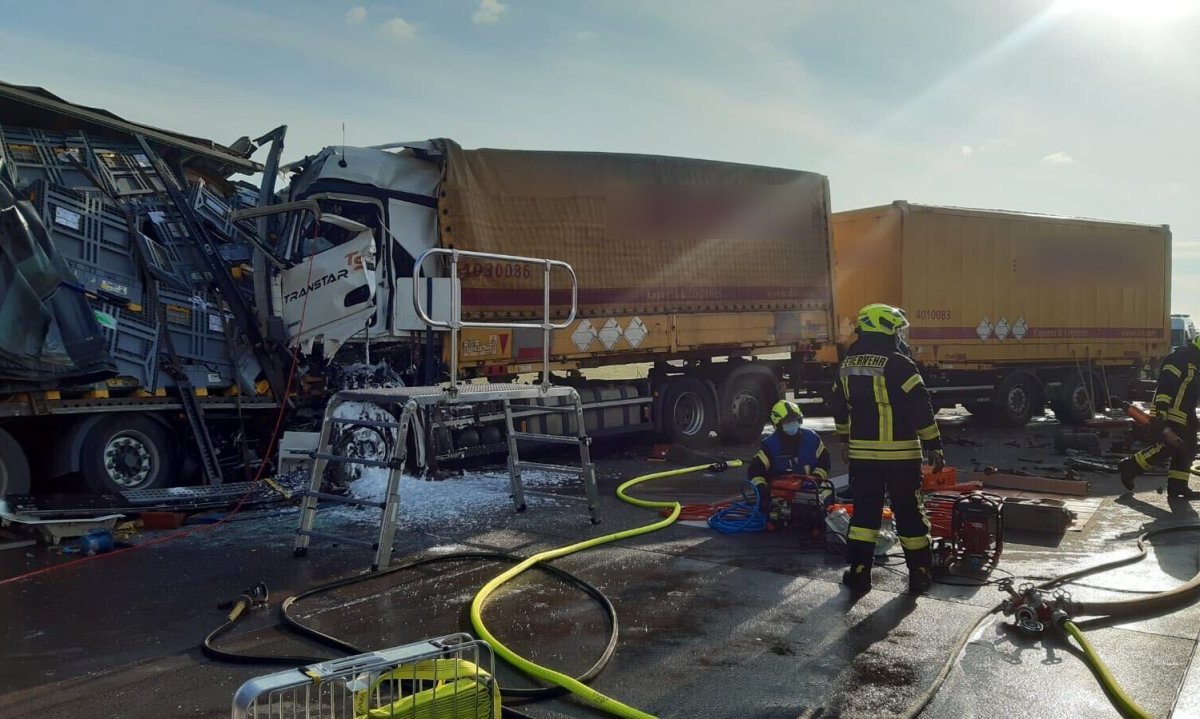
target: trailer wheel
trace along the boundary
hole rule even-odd
[[[664,432],[670,442],[687,446],[699,446],[708,442],[711,433],[717,429],[717,413],[710,389],[701,381],[692,377],[678,377],[670,380],[666,388],[662,405]]]
[[[751,364],[735,368],[721,384],[718,392],[720,431],[723,439],[732,443],[744,444],[758,442],[769,419],[770,410],[779,397],[779,391],[774,376],[768,368]]]
[[[0,429],[0,499],[9,495],[28,494],[30,490],[31,476],[29,465],[23,450],[14,438],[6,430]]]
[[[1022,372],[1016,372],[1006,377],[999,386],[992,406],[1000,422],[1009,427],[1024,427],[1031,419],[1040,405],[1040,386],[1035,378]]]
[[[1093,418],[1093,409],[1100,409],[1102,402],[1095,392],[1095,388],[1090,375],[1085,373],[1076,373],[1066,382],[1062,385],[1060,397],[1053,403],[1052,407],[1060,423],[1080,425]]]
[[[89,430],[83,443],[80,467],[85,482],[96,492],[109,494],[132,490],[159,489],[170,486],[176,482],[180,466],[180,454],[164,426],[148,417],[132,414],[118,414],[102,419]]]

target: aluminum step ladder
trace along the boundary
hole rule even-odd
[[[370,549],[375,553],[370,570],[375,571],[389,564],[399,507],[399,484],[406,458],[407,444],[405,440],[407,430],[415,409],[407,403],[398,422],[333,417],[335,409],[347,401],[354,401],[343,397],[347,392],[341,392],[331,399],[325,415],[317,449],[309,454],[313,461],[309,485],[302,495],[300,518],[293,554],[298,557],[305,556],[311,539],[325,540]],[[318,531],[314,527],[319,502],[324,502],[379,509],[382,513],[379,532],[375,542]],[[334,494],[321,491],[326,468],[330,462],[387,468],[388,480],[382,501],[363,499],[347,495]],[[336,427],[365,427],[396,430],[396,441],[392,442],[386,458],[382,460],[355,458],[333,454],[331,445]]]
[[[514,424],[512,399],[507,399],[503,401],[508,452],[508,464],[512,487],[513,499],[517,512],[526,511],[525,494],[544,495],[561,498],[565,495],[539,492],[525,489],[522,477],[522,470],[536,470],[556,474],[564,474],[579,477],[583,483],[590,519],[593,524],[599,523],[595,468],[590,455],[591,438],[587,436],[581,397],[572,388],[558,388],[569,390],[569,393],[555,394],[548,393],[545,397],[564,396],[574,401],[564,405],[548,405],[537,402],[521,405],[522,408],[532,407],[543,411],[563,413],[567,418],[566,426],[571,427],[570,419],[574,419],[574,433],[562,435],[517,431]],[[520,458],[519,447],[521,441],[541,444],[576,445],[579,453],[579,467],[526,461]]]
[[[577,281],[573,269],[563,261],[436,248],[424,252],[415,262],[413,303],[418,315],[430,328],[450,330],[450,382],[444,386],[430,386],[345,390],[335,393],[326,407],[317,448],[310,455],[313,461],[308,488],[304,492],[294,548],[295,556],[305,557],[312,539],[332,541],[374,550],[372,572],[389,566],[400,504],[399,486],[407,456],[407,433],[418,411],[440,406],[500,403],[504,408],[512,499],[518,513],[526,510],[526,494],[543,494],[525,488],[521,472],[529,469],[580,476],[591,522],[600,523],[595,469],[592,463],[581,398],[575,388],[551,384],[549,356],[551,331],[567,328],[574,319],[577,306]],[[420,293],[422,267],[429,256],[449,255],[449,278],[459,278],[458,263],[461,257],[540,265],[543,269],[544,314],[540,323],[469,322],[461,320],[461,285],[456,279],[452,284],[449,321],[433,320],[422,305]],[[540,329],[543,334],[543,365],[540,384],[461,383],[457,380],[459,333],[465,327],[497,329]],[[331,502],[379,509],[382,514],[375,542],[335,535],[314,529],[319,502]],[[330,462],[386,468],[388,476],[384,498],[379,501],[336,495],[320,491]],[[369,460],[338,455],[331,451],[337,428],[355,426],[398,430],[385,460]],[[521,408],[564,414],[571,435],[543,434],[516,430],[513,416],[514,401]],[[520,459],[519,442],[576,445],[579,450],[580,466],[545,464]],[[550,277],[555,267],[567,273],[571,282],[571,309],[565,321],[550,322]],[[391,409],[395,422],[341,418],[336,415],[339,407],[348,402],[370,403]],[[555,493],[556,499],[569,496]]]

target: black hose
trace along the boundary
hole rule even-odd
[[[380,571],[341,578],[309,589],[285,599],[279,608],[281,623],[290,630],[337,650],[351,654],[364,653],[370,651],[306,625],[292,615],[289,610],[299,602],[324,593],[382,578],[399,572],[437,563],[476,560],[518,563],[525,561],[524,557],[502,552],[462,552],[425,558],[389,567]],[[227,621],[208,635],[201,646],[204,653],[211,658],[227,662],[285,664],[297,666],[327,661],[329,658],[237,654],[217,649],[213,646],[213,641],[233,628],[253,602],[251,598],[244,594],[235,603],[235,608]],[[591,682],[601,673],[615,652],[619,631],[616,609],[607,596],[594,585],[567,571],[549,564],[540,564],[537,569],[550,573],[566,583],[577,587],[598,601],[608,616],[611,628],[608,642],[597,661],[585,672],[575,679],[583,683]],[[560,687],[516,688],[500,688],[503,698],[525,701],[541,700],[560,696],[567,691]],[[241,610],[236,609],[243,602],[247,605]],[[522,716],[518,711],[513,717]]]
[[[215,648],[215,641],[221,636],[233,629],[245,613],[249,611],[253,602],[243,594],[234,603],[234,608],[226,622],[209,633],[203,641],[201,647],[203,654],[213,660],[239,664],[276,664],[294,666],[300,666],[319,663],[328,660],[328,657],[318,657],[283,655],[261,655],[230,652]]]

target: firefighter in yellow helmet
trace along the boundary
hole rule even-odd
[[[747,478],[758,488],[760,508],[769,514],[770,508],[770,495],[769,480],[786,475],[805,475],[827,480],[832,460],[818,433],[803,426],[803,413],[797,403],[781,399],[772,407],[770,418],[775,431],[763,440],[759,451],[747,467]]]
[[[923,594],[931,584],[930,524],[925,514],[921,494],[923,449],[927,451],[936,471],[945,465],[940,433],[922,377],[908,353],[903,337],[909,324],[902,310],[888,305],[874,304],[862,308],[857,319],[858,341],[847,351],[829,399],[839,436],[847,443],[850,477],[855,507],[847,539],[847,558],[850,566],[841,580],[854,591],[865,592],[871,588],[871,570],[882,517],[885,493],[890,501],[909,572],[909,593]]]
[[[1190,469],[1196,453],[1199,422],[1195,412],[1200,395],[1200,336],[1191,342],[1178,348],[1164,360],[1157,383],[1153,405],[1152,436],[1158,441],[1118,464],[1122,481],[1127,490],[1133,491],[1135,478],[1154,465],[1169,460],[1167,491],[1169,499],[1200,500],[1200,492],[1189,488]]]

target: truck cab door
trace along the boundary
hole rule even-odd
[[[322,342],[324,357],[331,358],[341,345],[354,336],[363,333],[374,316],[377,291],[376,262],[376,239],[372,230],[365,225],[333,214],[322,214],[318,220],[310,223],[298,233],[294,250],[295,264],[280,272],[281,313],[290,346],[298,346],[304,354],[311,353],[314,342]]]

